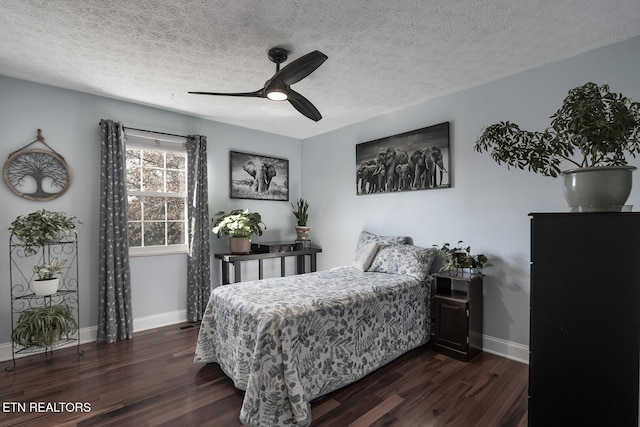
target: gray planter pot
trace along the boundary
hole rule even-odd
[[[295,228],[297,235],[298,240],[304,240],[308,239],[310,228],[311,227],[305,226],[296,226]]]
[[[245,237],[229,237],[229,248],[231,253],[236,254],[247,254],[251,252],[251,242],[249,238]]]
[[[578,168],[562,171],[564,182],[564,196],[572,212],[618,212],[622,210],[630,194],[632,186],[632,172],[638,168],[632,166],[606,166],[600,167]]]

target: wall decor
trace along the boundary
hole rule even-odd
[[[260,155],[230,151],[230,198],[235,199],[255,199],[285,201],[289,200],[289,160]]]
[[[3,175],[5,183],[15,194],[26,199],[36,201],[48,201],[59,197],[67,191],[72,181],[71,171],[64,158],[49,146],[42,135],[41,129],[37,129],[37,136],[35,140],[9,155],[3,169]],[[27,148],[38,142],[42,143],[47,148]]]
[[[388,192],[422,190],[451,187],[451,173],[449,143],[449,121],[439,124],[363,143],[356,144],[356,195]]]

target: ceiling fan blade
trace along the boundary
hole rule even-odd
[[[294,108],[307,117],[312,120],[316,122],[322,119],[322,116],[315,106],[308,100],[300,94],[293,90],[289,89],[289,95],[288,100]]]
[[[306,77],[318,68],[328,57],[324,54],[316,50],[305,55],[293,61],[285,66],[274,75],[271,80],[277,80],[281,82],[286,86],[289,86],[298,82]]]
[[[191,91],[187,93],[191,94],[211,95],[224,96],[248,97],[265,97],[263,89],[261,89],[253,92],[239,93],[227,93],[205,92],[199,92]]]

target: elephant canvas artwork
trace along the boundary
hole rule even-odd
[[[289,168],[289,164],[288,160],[253,154],[230,151],[230,197],[238,199],[253,199],[289,201],[289,187],[288,182]]]
[[[451,171],[449,149],[449,121],[439,124],[363,143],[356,144],[356,195],[388,192],[422,190],[451,187]]]

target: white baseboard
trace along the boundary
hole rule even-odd
[[[138,332],[150,329],[171,325],[187,321],[187,313],[186,309],[174,311],[138,318],[134,318],[133,325],[134,332]]]
[[[486,335],[483,335],[483,351],[522,363],[528,364],[529,360],[529,347],[525,345],[508,341],[498,338]]]
[[[529,356],[529,350],[528,346],[508,341],[487,335],[483,335],[483,351],[523,363],[528,364]],[[138,332],[159,327],[180,323],[187,321],[186,309],[137,318],[134,319],[133,324],[134,332]],[[80,344],[95,342],[97,337],[97,326],[92,326],[80,329]],[[12,347],[10,342],[0,344],[0,361],[12,360]],[[19,355],[15,358],[27,356],[28,355]]]
[[[134,318],[133,323],[133,327],[134,333],[146,330],[170,325],[180,323],[187,321],[187,317],[186,310],[179,310],[177,311],[169,312],[156,315],[147,316],[139,318]],[[92,327],[82,328],[79,332],[80,344],[95,342],[97,338],[97,326],[90,326]],[[11,342],[0,344],[0,362],[7,361],[12,359],[12,347]],[[34,355],[34,353],[16,355],[16,359],[22,357]],[[60,348],[68,347],[76,345],[75,342],[71,344]]]

